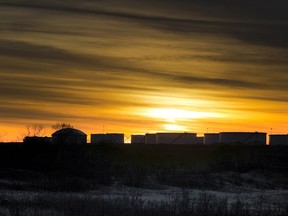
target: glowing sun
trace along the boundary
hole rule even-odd
[[[182,121],[180,122],[188,121],[193,119],[210,118],[214,118],[221,117],[221,115],[216,113],[209,112],[191,111],[186,110],[182,109],[170,108],[151,108],[146,112],[146,116],[163,120],[167,123],[162,126],[166,129],[164,130],[175,131],[187,131],[187,127],[177,124],[177,122]]]

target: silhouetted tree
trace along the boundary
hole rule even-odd
[[[25,128],[27,128],[27,132],[28,132],[30,136],[44,136],[46,132],[43,125],[39,124],[32,124],[34,125],[29,125]]]
[[[0,132],[0,142],[3,142],[3,140],[6,135],[6,133],[4,132]]]
[[[22,141],[25,137],[34,136],[41,137],[45,135],[46,131],[43,125],[39,124],[34,124],[30,125],[26,125],[26,130],[24,132],[20,132],[18,138],[17,136],[18,140]]]
[[[53,125],[52,126],[53,129],[58,130],[66,128],[74,128],[72,127],[74,126],[69,123],[61,122],[63,123],[57,123]]]

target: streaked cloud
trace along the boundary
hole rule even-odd
[[[90,130],[95,122],[114,124],[111,130],[124,130],[128,133],[144,130],[162,130],[165,122],[151,118],[143,117],[141,113],[150,108],[170,108],[189,112],[214,111],[220,115],[225,114],[231,119],[239,121],[239,131],[249,118],[250,125],[261,126],[261,115],[268,123],[261,127],[282,127],[287,122],[288,86],[288,47],[287,38],[288,16],[285,9],[288,5],[285,1],[231,1],[221,0],[216,2],[211,0],[176,1],[150,0],[143,2],[129,0],[85,1],[74,0],[70,1],[40,1],[28,0],[24,2],[19,0],[10,1],[0,0],[0,98],[2,102],[0,109],[3,124],[12,123],[19,126],[26,120],[51,124],[62,119],[74,122],[82,122],[82,126]],[[180,127],[200,131],[207,127],[208,118],[184,122]],[[221,128],[226,128],[227,119],[222,118],[212,121]],[[250,115],[257,116],[254,122],[250,122]],[[238,120],[239,115],[243,115],[243,120]]]

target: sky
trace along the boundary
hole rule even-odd
[[[127,135],[157,132],[179,131],[194,132],[201,134],[208,132],[233,131],[261,131],[269,133],[288,133],[288,12],[288,2],[284,0],[152,0],[139,1],[133,0],[40,0],[0,0],[0,141],[19,141],[27,125],[40,124],[45,125],[47,137],[52,133],[51,125],[60,122],[66,122],[87,133],[123,132]]]

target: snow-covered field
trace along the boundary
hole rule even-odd
[[[221,189],[207,190],[192,188],[182,188],[163,185],[156,185],[138,188],[125,186],[116,182],[113,186],[100,186],[96,189],[80,192],[53,192],[45,190],[38,190],[32,189],[22,190],[4,189],[0,190],[0,216],[21,216],[27,215],[32,216],[37,215],[42,216],[51,215],[94,215],[96,209],[101,209],[106,213],[99,213],[96,215],[115,215],[118,210],[113,210],[114,214],[103,209],[115,208],[114,206],[123,212],[118,215],[125,215],[125,211],[140,209],[147,212],[151,207],[155,212],[164,210],[168,211],[167,215],[181,215],[181,210],[183,207],[186,212],[192,211],[195,213],[187,215],[197,215],[197,208],[204,209],[210,208],[219,211],[219,207],[223,206],[230,211],[230,209],[239,208],[242,213],[248,209],[248,211],[245,215],[254,215],[253,210],[273,216],[281,216],[287,214],[288,200],[288,190],[281,188],[258,189],[248,184],[243,183],[239,186],[234,185],[229,181],[225,181],[224,185]],[[238,215],[237,211],[228,214],[233,216]],[[193,203],[195,203],[196,210],[193,210]],[[1,182],[9,184],[5,179]],[[131,211],[129,215],[134,215]],[[70,209],[74,212],[71,214]],[[87,212],[82,214],[81,211]],[[248,175],[249,179],[252,176]],[[280,209],[279,213],[276,212]]]
[[[39,216],[44,216],[51,215],[56,216],[77,215],[87,215],[128,216],[124,213],[128,210],[130,216],[134,216],[133,212],[138,210],[142,212],[135,216],[149,215],[153,216],[160,212],[166,212],[164,216],[182,216],[182,209],[188,215],[216,216],[225,214],[229,216],[239,215],[237,212],[242,212],[241,215],[254,216],[257,211],[257,215],[286,216],[288,212],[288,197],[287,176],[281,173],[263,172],[257,172],[256,171],[243,173],[229,172],[209,173],[209,175],[189,175],[186,180],[192,180],[190,184],[181,185],[181,187],[176,185],[162,184],[156,178],[155,180],[137,187],[128,186],[124,183],[120,181],[116,181],[108,186],[97,184],[90,180],[81,178],[67,177],[63,179],[53,178],[41,174],[32,180],[22,179],[21,176],[28,176],[20,174],[18,178],[4,178],[0,179],[0,216]],[[206,210],[210,208],[212,212],[200,214],[199,211]],[[95,214],[99,209],[102,211]],[[206,184],[201,184],[203,180]]]
[[[264,204],[281,204],[285,203],[288,204],[288,190],[283,190],[279,189],[271,190],[256,189],[250,188],[250,191],[246,190],[241,192],[240,188],[235,187],[235,191],[227,190],[216,191],[210,190],[186,189],[178,188],[174,187],[162,186],[161,189],[152,189],[134,188],[122,186],[112,186],[110,187],[103,187],[96,190],[85,192],[58,192],[36,191],[27,191],[5,190],[0,191],[0,199],[3,203],[3,200],[26,201],[32,201],[41,197],[56,197],[64,199],[68,197],[74,197],[81,198],[85,199],[86,197],[95,198],[107,198],[136,197],[145,201],[166,202],[182,196],[183,192],[188,193],[191,200],[196,200],[204,193],[208,195],[213,199],[219,198],[222,199],[227,199],[228,203],[234,202],[239,199],[248,203],[255,203],[255,201],[260,201]]]

